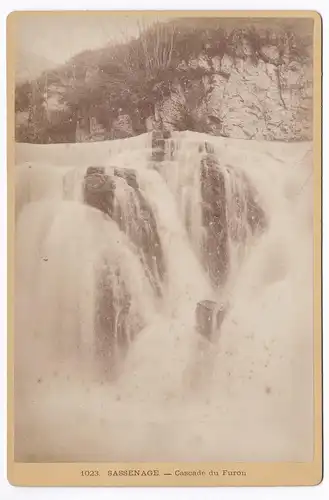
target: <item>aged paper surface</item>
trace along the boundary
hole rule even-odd
[[[317,13],[304,11],[130,12],[15,12],[8,17],[8,81],[9,279],[8,394],[8,479],[16,485],[315,485],[322,479],[321,340],[321,19]]]

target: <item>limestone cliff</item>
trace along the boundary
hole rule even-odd
[[[312,140],[312,65],[280,57],[276,46],[265,46],[261,57],[256,62],[246,48],[245,57],[234,59],[226,54],[221,58],[215,57],[208,61],[202,55],[196,60],[190,61],[189,65],[206,66],[208,73],[203,79],[190,82],[186,89],[177,84],[171,95],[159,105],[159,112],[166,127],[172,130],[179,129],[184,108],[190,107],[200,125],[200,131],[206,131],[218,135],[235,138],[273,140]]]

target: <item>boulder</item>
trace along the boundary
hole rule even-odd
[[[209,300],[204,300],[197,303],[195,314],[196,322],[196,331],[204,338],[212,342],[217,338],[216,332],[218,333],[225,316],[226,309],[223,304],[218,305],[216,302]]]
[[[89,205],[103,212],[111,217],[113,213],[115,194],[115,183],[109,175],[105,173],[105,167],[96,167],[92,166],[87,169],[85,176],[83,188],[84,202]]]

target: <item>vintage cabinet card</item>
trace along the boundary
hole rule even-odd
[[[321,17],[312,11],[54,12],[13,12],[8,18],[8,160],[9,198],[8,477],[13,485],[132,486],[316,485],[322,480],[321,344]]]

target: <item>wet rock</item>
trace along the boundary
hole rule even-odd
[[[207,67],[208,78],[202,77],[195,80],[192,85],[182,85],[174,86],[170,94],[159,106],[159,112],[165,124],[175,130],[187,129],[201,131],[214,135],[235,138],[247,139],[288,141],[295,140],[312,140],[312,114],[313,86],[311,57],[307,56],[303,63],[298,55],[286,47],[284,51],[270,42],[262,47],[255,53],[249,44],[244,42],[237,47],[235,56],[226,53],[212,58],[211,67]],[[186,67],[205,67],[202,56],[194,60],[186,61]],[[199,100],[194,98],[199,95]]]
[[[92,166],[87,169],[84,180],[83,192],[84,196],[84,202],[110,216],[113,214],[115,191],[115,183],[111,177],[105,173],[105,167],[96,167]]]
[[[259,234],[263,232],[267,228],[268,224],[266,213],[257,200],[257,192],[253,187],[250,182],[247,181],[246,193],[247,197],[247,218],[250,229],[251,227],[252,234]]]
[[[142,263],[145,273],[156,293],[161,295],[161,288],[160,284],[165,272],[164,258],[160,239],[155,218],[152,209],[143,195],[142,191],[138,189],[131,194],[133,194],[127,202],[129,207],[117,203],[113,216],[119,227],[124,233],[128,235],[130,240],[134,245]]]
[[[203,157],[201,161],[201,174],[202,220],[205,231],[203,243],[203,265],[210,278],[213,286],[217,287],[224,283],[228,275],[230,264],[230,258],[228,244],[229,238],[234,242],[246,244],[249,235],[260,235],[267,227],[267,218],[265,212],[259,202],[257,192],[248,178],[244,173],[233,167],[226,166],[222,170],[211,144],[205,142],[204,149],[207,153]],[[224,172],[227,177],[225,181]]]
[[[88,167],[86,172],[86,176],[89,176],[95,174],[105,174],[105,168],[102,166],[91,166],[89,167]]]
[[[265,213],[258,200],[258,194],[248,178],[244,173],[230,167],[232,174],[235,178],[235,182],[241,186],[240,189],[235,192],[234,199],[234,212],[231,219],[229,221],[230,231],[230,235],[233,241],[240,242],[245,242],[249,234],[256,235],[260,235],[267,227],[267,218]],[[233,208],[231,205],[231,211]]]
[[[214,153],[214,146],[210,143],[206,141],[204,142],[204,146],[206,153],[213,155]]]
[[[120,275],[119,269],[114,271],[110,266],[105,264],[99,274],[97,292],[97,302],[95,320],[95,343],[96,359],[100,375],[102,379],[113,380],[119,375],[122,363],[126,357],[130,343],[138,332],[138,326],[131,318],[131,298]]]
[[[199,334],[203,337],[210,341],[214,341],[215,337],[215,333],[219,330],[225,316],[225,309],[224,305],[219,305],[215,302],[210,300],[204,300],[197,303],[195,314],[196,324],[196,329]]]
[[[161,128],[152,131],[152,160],[156,162],[161,162],[167,159],[171,160],[174,158],[175,146],[175,142],[171,138],[171,131]]]
[[[163,132],[160,130],[154,130],[152,133],[152,160],[157,162],[164,161],[165,155],[165,140],[163,136]]]
[[[175,155],[175,151],[179,150],[178,149],[178,145],[175,142],[174,140],[170,140],[168,144],[169,150],[169,156],[170,160],[174,160]]]
[[[146,274],[152,286],[157,294],[161,295],[161,288],[160,283],[165,273],[164,258],[159,235],[155,218],[151,208],[140,189],[135,171],[131,169],[121,168],[114,167],[112,176],[105,173],[104,167],[95,167],[93,166],[88,168],[85,176],[84,189],[84,202],[100,210],[105,214],[110,216],[117,224],[121,231],[123,231],[134,245],[139,255]],[[124,179],[128,187],[125,200],[116,196],[116,178]]]
[[[115,168],[114,171],[114,175],[123,179],[127,182],[128,185],[134,189],[139,189],[139,185],[136,177],[136,173],[134,170],[126,168],[125,169],[121,169]]]
[[[160,295],[161,293],[160,283],[164,276],[165,272],[164,257],[156,221],[152,210],[140,191],[136,191],[139,201],[139,206],[141,215],[139,228],[133,239],[138,248],[142,249],[147,274],[150,281],[156,292]]]
[[[226,203],[225,180],[221,171],[220,172],[218,161],[214,155],[208,153],[201,161],[201,185],[202,207],[202,220],[205,231],[205,237],[203,243],[203,265],[208,274],[213,285],[218,286],[224,282],[226,278],[229,266],[228,237],[228,233],[226,209]]]

